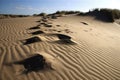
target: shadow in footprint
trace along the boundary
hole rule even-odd
[[[59,39],[63,40],[67,39],[71,39],[71,37],[63,34],[55,34],[57,35]]]
[[[45,68],[47,64],[45,59],[42,55],[38,54],[37,54],[33,56],[20,61],[17,61],[12,64],[14,64],[23,65],[25,69],[22,73],[22,74],[26,74],[33,71],[37,71],[45,69]]]
[[[37,20],[39,21],[35,21],[37,22],[41,22],[41,20]]]
[[[39,28],[40,25],[37,25],[37,26],[29,28],[30,30],[33,29],[40,29],[40,26]]]
[[[85,22],[80,22],[83,23],[85,25],[89,25]]]
[[[64,44],[74,44],[76,43],[72,41],[70,36],[62,34],[52,34],[57,36],[59,40],[55,41],[55,43]]]
[[[39,24],[44,25],[47,23],[42,22]]]
[[[60,27],[60,25],[55,25],[58,27]]]
[[[22,43],[25,45],[33,43],[43,41],[38,37],[31,37],[33,38],[26,39],[25,42]]]
[[[63,39],[65,40],[61,40],[55,41],[55,43],[62,44],[67,44],[74,45],[75,43],[69,39]]]
[[[43,34],[44,32],[40,30],[38,31],[33,32],[30,34],[34,35]]]
[[[42,25],[46,27],[52,27],[52,24],[51,26],[52,23],[48,23],[42,22],[44,23],[39,23]]]
[[[52,25],[46,24],[45,27],[52,27]]]

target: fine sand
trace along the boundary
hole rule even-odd
[[[55,19],[47,18],[36,17],[16,18],[4,19],[0,19],[0,80],[120,80],[120,25],[114,22],[115,23],[109,23],[96,20],[92,17],[87,16],[89,17],[76,16],[72,15],[73,16],[69,16],[59,17]],[[18,64],[14,64],[15,62],[23,60],[28,58],[36,54],[36,53],[42,55],[45,59],[48,65],[47,67],[41,70],[24,73],[25,69],[23,65]]]

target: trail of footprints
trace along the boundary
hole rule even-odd
[[[41,23],[40,24],[34,27],[32,27],[26,30],[30,30],[34,32],[28,33],[29,34],[33,36],[22,41],[23,45],[34,44],[32,43],[43,42],[48,42],[52,43],[53,41],[53,43],[64,44],[76,44],[71,40],[72,38],[70,36],[62,34],[57,33],[53,33],[51,30],[53,29],[49,29],[49,28],[53,27],[52,23],[48,22],[48,20],[43,18],[44,19],[41,19],[40,21],[36,21]],[[53,69],[51,66],[51,62],[50,64],[44,60],[44,57],[42,55],[38,54],[38,55],[25,59],[22,61],[18,61],[13,63],[16,64],[22,64],[24,66],[25,70],[22,72],[26,74],[27,73],[33,71],[37,71],[45,68],[45,67],[49,69]],[[48,28],[48,31],[50,33],[45,32],[45,29]],[[40,65],[38,67],[38,64],[42,64]],[[55,28],[54,31],[56,31]],[[65,31],[68,32],[68,31],[69,30]]]
[[[51,22],[50,23],[48,18],[43,18],[39,21],[37,21],[37,22],[41,23],[37,25],[37,26],[29,28],[28,30],[36,30],[34,32],[28,33],[33,35],[33,37],[26,39],[22,41],[24,45],[30,44],[38,42],[42,42],[46,41],[49,42],[53,42],[65,44],[71,44],[75,43],[72,41],[70,36],[62,34],[58,34],[62,31],[59,30],[58,32],[56,29],[51,29],[53,26]],[[71,33],[69,32],[73,33],[68,29],[63,30],[67,33]],[[60,27],[60,25],[55,25],[58,27]],[[50,33],[45,33],[48,32]]]

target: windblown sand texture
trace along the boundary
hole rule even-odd
[[[0,80],[120,80],[120,25],[116,23],[108,23],[96,20],[92,17],[72,16],[63,16],[65,17],[60,17],[56,19],[46,19],[38,17],[15,18],[5,19],[0,19]],[[53,69],[45,69],[37,71],[38,72],[33,71],[28,73],[27,74],[23,73],[24,69],[24,65],[12,64],[17,61],[23,60],[37,53],[38,53],[42,55],[46,58],[46,60],[50,65]]]

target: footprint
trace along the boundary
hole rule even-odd
[[[46,27],[52,27],[52,25],[48,23],[43,22],[41,23],[40,24]]]
[[[72,39],[71,41],[72,38],[70,36],[62,34],[50,34],[47,36],[51,36],[55,38],[53,42],[61,44],[75,44],[75,43]]]
[[[30,44],[37,42],[43,41],[37,36],[30,38],[24,40],[23,44],[25,45]]]
[[[37,20],[39,21],[35,21],[37,22],[41,22],[41,20]]]
[[[40,30],[38,31],[33,32],[30,34],[34,35],[43,34],[44,32]]]
[[[83,23],[85,25],[89,25],[85,22],[80,22]]]
[[[58,27],[60,27],[60,25],[55,25]]]
[[[68,29],[63,30],[67,33],[74,33],[72,32]]]
[[[46,24],[45,27],[52,27],[52,25]]]
[[[18,61],[13,62],[13,64],[18,65],[23,65],[24,67],[24,69],[21,74],[26,74],[33,71],[39,72],[38,71],[47,69],[54,70],[52,67],[52,65],[48,60],[50,59],[48,59],[44,56],[39,53],[35,53],[34,55],[25,59]]]
[[[38,26],[33,27],[29,28],[30,30],[33,29],[40,29],[40,27]]]
[[[71,37],[63,34],[56,34],[60,40],[69,39],[71,39]]]

